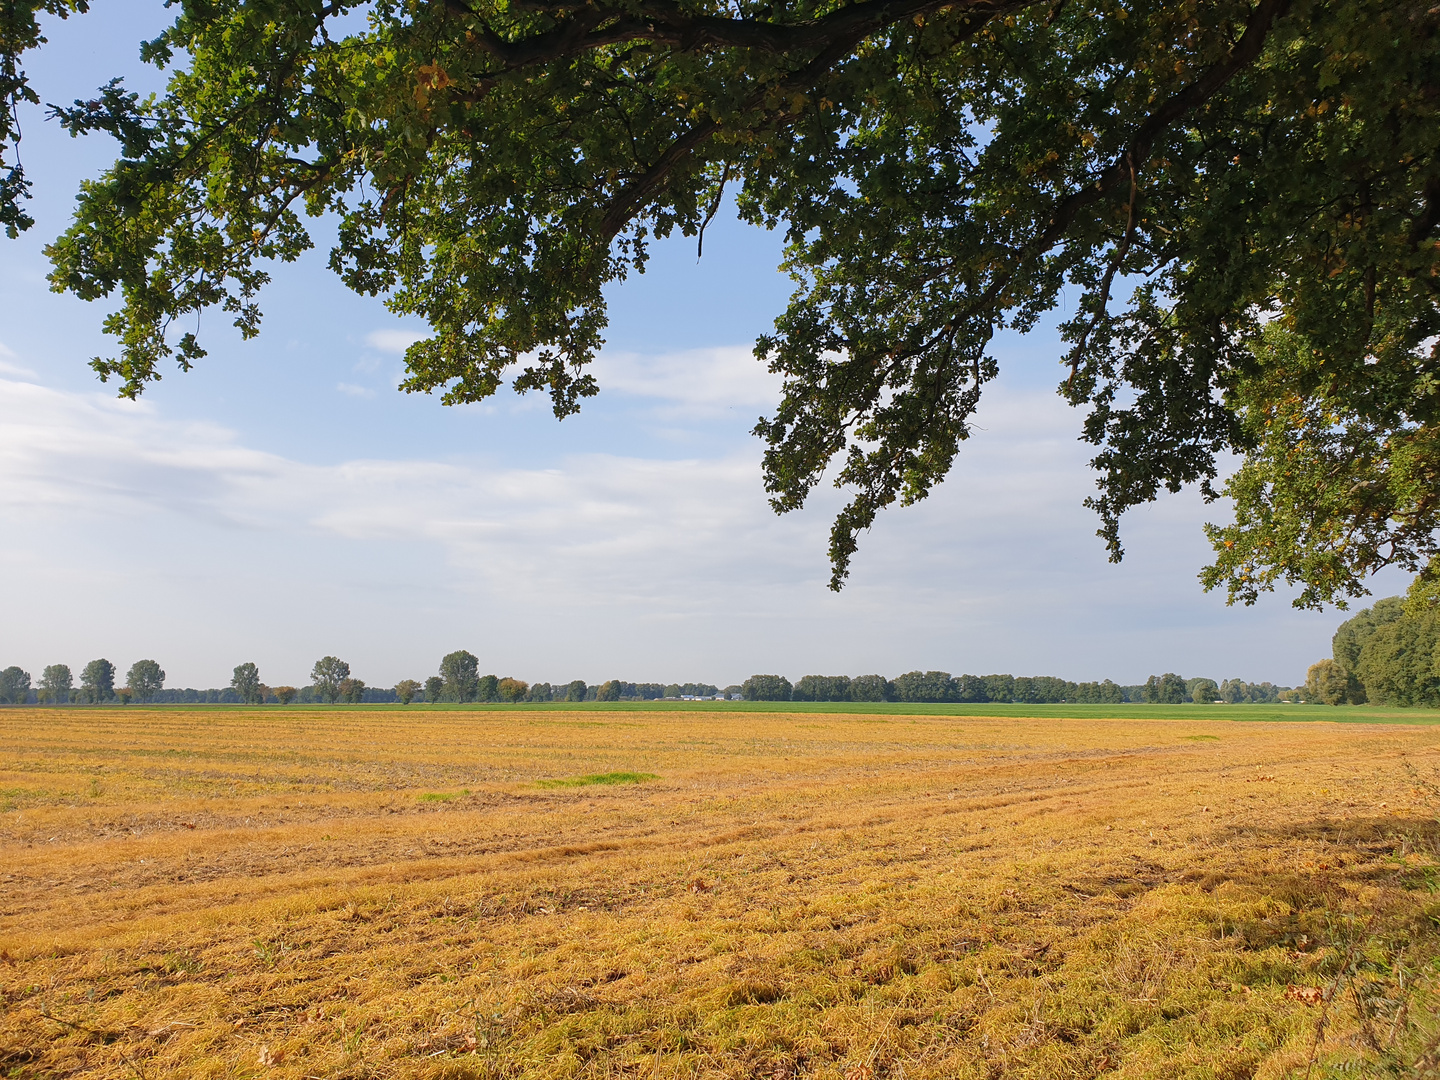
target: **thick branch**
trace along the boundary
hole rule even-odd
[[[858,41],[886,26],[945,7],[974,10],[977,29],[999,9],[1016,9],[1038,0],[1006,3],[1002,0],[904,0],[867,0],[839,9],[811,22],[788,24],[687,14],[672,0],[647,0],[635,8],[586,7],[554,29],[512,43],[486,27],[477,36],[478,45],[498,58],[509,71],[587,51],[600,46],[641,39],[668,45],[688,52],[708,47],[737,47],[782,54],[828,48],[840,41]]]
[[[1082,209],[1107,196],[1130,179],[1130,163],[1147,161],[1155,140],[1173,124],[1218,93],[1233,76],[1257,60],[1273,23],[1291,7],[1291,0],[1260,0],[1247,23],[1245,32],[1225,60],[1206,70],[1197,80],[1170,97],[1141,124],[1127,147],[1095,183],[1073,193],[1058,204],[1046,228],[1033,245],[1035,250],[1045,251],[1061,238]]]
[[[812,60],[777,83],[768,83],[756,88],[742,106],[742,114],[760,109],[769,98],[808,92],[865,38],[885,25],[933,9],[952,4],[950,0],[901,0],[896,4],[880,3],[856,5],[869,10],[871,18],[847,20],[847,31],[832,41]],[[614,238],[648,197],[663,184],[675,167],[720,129],[719,121],[708,119],[693,126],[678,137],[643,175],[624,187],[611,201],[601,224],[601,234],[607,242]],[[962,38],[973,36],[996,14],[1030,6],[1040,0],[971,0],[969,6],[975,13]],[[769,119],[784,119],[785,113]],[[883,16],[884,22],[872,21]]]

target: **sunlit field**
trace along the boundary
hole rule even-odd
[[[1378,717],[1339,710],[1182,708],[1161,719],[1066,718],[1063,705],[1040,717],[695,708],[611,709],[7,709],[0,713],[0,1075],[24,1077],[514,1077],[999,1078],[1299,1078],[1440,1075],[1440,726],[1321,721]]]

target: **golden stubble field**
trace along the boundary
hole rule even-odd
[[[259,709],[5,709],[0,718],[0,1075],[26,1077],[484,1077],[1147,1078],[1422,1076],[1436,1074],[1440,967],[1440,728],[1365,725],[716,713],[435,712]],[[654,774],[635,783],[553,783],[609,773]]]

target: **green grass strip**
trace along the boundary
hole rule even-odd
[[[574,778],[538,781],[537,786],[544,788],[558,788],[600,785],[634,784],[659,779],[657,774],[622,771],[588,775]]]

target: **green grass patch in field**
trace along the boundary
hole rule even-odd
[[[593,774],[574,778],[537,781],[537,786],[545,788],[556,788],[601,785],[636,784],[660,778],[657,774],[623,771],[599,774]]]
[[[445,803],[472,794],[468,788],[457,793],[424,793],[418,796],[418,800],[422,802],[438,802]]]
[[[1213,735],[1198,734],[1194,735],[1181,736],[1183,739],[1191,741],[1218,741],[1220,737]]]

